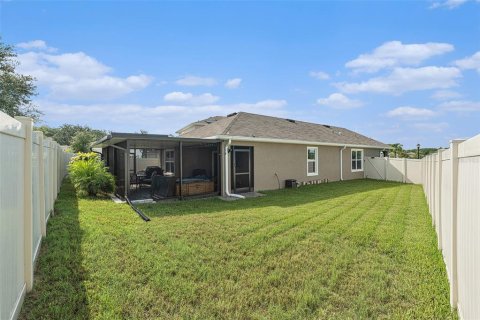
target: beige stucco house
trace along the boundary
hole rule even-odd
[[[183,197],[205,194],[237,195],[242,192],[268,190],[284,188],[287,180],[295,180],[299,183],[334,181],[364,178],[364,158],[368,156],[379,156],[382,151],[388,149],[388,145],[344,128],[249,113],[240,112],[224,116],[217,116],[192,123],[179,130],[176,136],[150,134],[112,133],[96,142],[93,147],[102,148],[102,156],[110,170],[116,177],[118,193],[123,196],[134,198],[140,194],[142,198],[146,195],[155,198]]]
[[[177,131],[180,137],[191,138],[214,139],[222,141],[224,189],[222,193],[235,193],[247,190],[270,190],[284,187],[286,179],[294,179],[301,183],[313,181],[334,181],[364,178],[364,158],[368,156],[379,156],[383,150],[388,150],[388,145],[344,128],[249,113],[239,112],[223,117],[214,117],[193,123]]]

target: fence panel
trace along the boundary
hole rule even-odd
[[[457,224],[458,230],[458,239],[457,243],[458,253],[458,296],[459,312],[466,319],[480,319],[480,156],[474,157],[459,158],[458,167],[458,198],[457,202],[458,208],[458,220]]]
[[[57,144],[49,139],[43,139],[43,134],[39,132],[32,132],[32,120],[24,117],[12,118],[0,111],[0,178],[0,319],[16,319],[20,310],[26,292],[32,289],[33,281],[33,267],[38,254],[42,238],[46,232],[46,225],[45,212],[51,212],[53,208],[53,201],[56,197],[62,180],[66,172],[66,163],[64,159],[69,159],[70,155],[64,157],[64,153]]]
[[[386,173],[387,171],[387,176],[386,180],[400,182],[404,182],[404,160],[402,159],[391,158],[390,160],[385,163],[388,163]]]
[[[417,159],[405,159],[406,163],[406,171],[405,182],[409,183],[420,184],[422,183],[422,161]]]
[[[372,157],[366,157],[365,160],[365,175],[367,178],[381,180],[385,180],[386,175],[385,168],[386,164],[384,163],[388,160],[386,158]]]
[[[40,138],[38,133],[33,133],[32,154],[32,200],[33,204],[32,217],[32,247],[33,249],[32,254],[32,258],[34,261],[39,251],[42,235],[40,223],[41,223],[40,213],[41,215],[40,204],[40,198],[42,190],[40,184],[40,149],[39,142]]]
[[[442,169],[441,196],[441,222],[442,220],[441,229],[441,246],[449,280],[451,281],[452,277],[452,252],[451,248],[452,238],[452,212],[451,208],[452,202],[451,198],[452,188],[452,179],[451,160],[445,152],[445,158],[442,157]]]

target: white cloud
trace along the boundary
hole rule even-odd
[[[433,132],[431,131],[438,133],[443,131],[450,126],[446,122],[432,123],[427,123],[423,122],[421,123],[414,123],[413,126],[415,129],[419,130]]]
[[[219,97],[211,94],[212,93],[206,93],[198,95],[193,95],[192,93],[176,92],[170,92],[164,96],[164,100],[168,102],[179,103],[181,104],[200,105],[212,104],[219,100]]]
[[[217,84],[217,82],[215,79],[207,77],[200,77],[191,75],[187,75],[179,79],[175,82],[177,85],[188,86],[213,86]]]
[[[312,71],[308,74],[312,77],[319,80],[326,80],[330,79],[330,77],[328,73],[321,71]]]
[[[52,47],[47,46],[46,42],[42,40],[34,40],[32,41],[26,42],[22,42],[17,44],[16,47],[27,50],[40,50],[49,52],[53,52],[57,51],[57,49]]]
[[[233,110],[242,111],[246,111],[258,113],[262,111],[263,110],[279,110],[283,108],[287,105],[287,101],[285,100],[279,100],[267,99],[269,100],[264,100],[254,103],[241,103],[229,105],[226,106],[233,111]]]
[[[433,99],[440,100],[446,100],[456,98],[460,98],[462,95],[459,93],[455,91],[449,90],[441,90],[434,92],[435,93],[431,96]]]
[[[372,92],[399,95],[406,92],[413,91],[436,89],[445,89],[453,87],[457,85],[457,79],[462,76],[460,70],[454,67],[444,67],[428,66],[419,68],[396,68],[388,76],[372,78],[363,82],[352,83],[344,82],[335,84],[338,89],[346,93]]]
[[[453,100],[455,101],[450,101],[442,103],[439,106],[440,109],[447,111],[461,112],[465,112],[480,111],[480,102],[471,101],[463,100]]]
[[[165,134],[172,133],[189,123],[215,115],[226,115],[233,112],[241,111],[259,113],[287,118],[288,113],[286,109],[287,102],[283,100],[268,99],[250,103],[245,102],[229,104],[185,105],[175,103],[170,103],[162,105],[152,106],[133,104],[102,103],[98,104],[68,104],[45,100],[38,100],[34,102],[45,113],[44,120],[50,124],[77,123],[112,131],[133,132],[141,129],[146,130],[150,133],[161,133]]]
[[[423,108],[419,108],[408,106],[401,106],[403,107],[398,107],[394,109],[387,112],[387,116],[389,117],[393,117],[402,119],[406,120],[413,119],[424,119],[432,117],[438,115],[433,111],[429,109]]]
[[[425,60],[434,56],[443,54],[454,50],[454,46],[447,43],[432,43],[432,42],[420,44],[403,44],[399,41],[391,41],[383,44],[375,49],[374,49],[373,53],[363,54],[351,61],[347,62],[345,66],[352,69],[356,72],[375,72],[385,68],[392,68],[402,66],[417,66]]]
[[[59,99],[70,99],[89,100],[96,99],[105,100],[117,98],[137,90],[143,89],[150,84],[152,78],[146,75],[133,75],[123,78],[109,75],[112,71],[112,69],[93,58],[82,52],[58,54],[53,54],[42,52],[35,52],[31,51],[17,56],[20,63],[18,69],[20,73],[27,74],[35,77],[40,85],[48,88],[50,98]]]
[[[225,87],[230,89],[234,89],[239,87],[241,85],[242,79],[240,78],[235,78],[231,79],[228,79],[225,83]]]
[[[357,100],[351,99],[344,95],[340,93],[334,93],[325,98],[319,99],[317,100],[317,104],[327,106],[334,109],[349,109],[356,108],[360,107],[364,105],[360,100]]]
[[[457,66],[462,69],[476,69],[480,74],[480,51],[477,51],[476,53],[469,57],[464,58],[464,59],[457,60],[453,63]]]
[[[439,2],[435,2],[429,7],[432,9],[443,7],[445,7],[449,9],[452,9],[457,7],[467,2],[469,0],[444,0],[446,1]]]

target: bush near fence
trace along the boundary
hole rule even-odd
[[[54,202],[60,189],[61,182],[66,174],[66,166],[72,154],[64,152],[60,145],[50,138],[44,138],[43,133],[34,131],[32,119],[24,117],[12,118],[0,111],[0,179],[0,319],[16,319],[20,310],[25,294],[32,289],[34,265],[39,252],[42,238],[46,236],[46,228],[48,219],[53,213]]]
[[[423,187],[432,218],[432,222],[437,234],[439,248],[442,252],[450,285],[450,297],[451,307],[456,308],[461,319],[480,319],[480,134],[468,140],[452,140],[449,149],[443,149],[420,160],[407,159],[365,158],[365,174],[368,178],[406,182],[422,183]]]

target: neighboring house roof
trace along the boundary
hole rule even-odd
[[[175,132],[178,133],[176,134],[182,135],[187,133],[200,127],[210,124],[223,118],[226,118],[223,116],[214,116],[206,119],[201,120],[191,123]]]
[[[219,119],[211,123],[198,128],[181,135],[182,137],[199,138],[214,138],[243,137],[259,141],[263,139],[300,141],[340,145],[350,145],[365,146],[383,148],[389,148],[388,145],[365,136],[344,128],[292,120],[243,112],[239,112]]]

